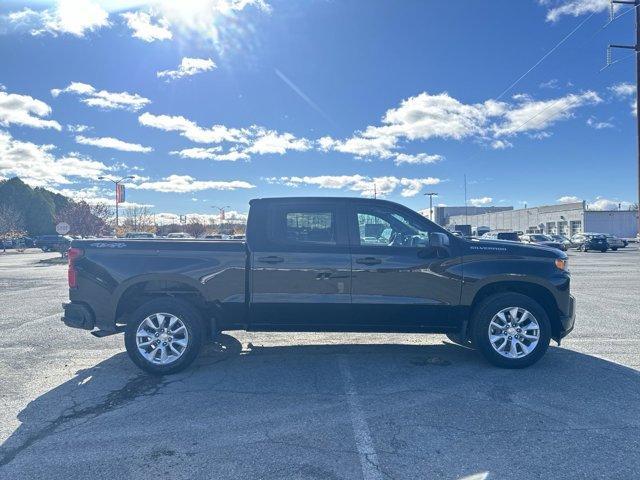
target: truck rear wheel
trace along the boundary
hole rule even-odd
[[[194,361],[200,350],[203,341],[204,331],[201,315],[186,302],[171,298],[158,298],[145,303],[136,310],[131,317],[126,327],[125,334],[125,345],[127,352],[134,363],[146,372],[159,375],[176,373],[184,369]]]
[[[473,342],[476,347],[488,361],[494,365],[504,368],[524,368],[536,363],[544,354],[548,348],[551,336],[551,326],[545,310],[534,300],[528,296],[517,293],[500,293],[485,299],[476,311],[473,321]]]

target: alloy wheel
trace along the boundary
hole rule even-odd
[[[189,343],[189,334],[187,328],[180,318],[170,313],[154,313],[145,318],[139,325],[136,332],[136,344],[139,352],[145,359],[151,363],[161,365],[167,365],[172,363],[179,359],[184,353]]]
[[[503,309],[496,313],[489,324],[488,333],[490,343],[494,350],[502,356],[511,359],[521,358],[525,357],[534,351],[540,339],[540,326],[534,315],[530,312],[522,307],[509,307]]]

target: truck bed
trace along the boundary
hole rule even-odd
[[[93,299],[87,327],[95,327],[106,330],[114,330],[114,317],[117,322],[123,321],[131,306],[139,302],[140,298],[158,292],[190,292],[215,306],[228,310],[235,315],[244,310],[246,286],[245,270],[247,262],[247,251],[245,242],[236,240],[174,239],[85,239],[72,241],[71,247],[81,249],[83,254],[75,261],[78,278],[78,287],[70,290],[70,301],[81,301],[88,298]]]

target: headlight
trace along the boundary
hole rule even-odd
[[[566,259],[557,258],[556,260],[555,258],[555,264],[558,269],[563,270],[567,270],[568,266],[568,260]]]

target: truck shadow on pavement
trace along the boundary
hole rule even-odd
[[[171,457],[171,462],[197,464],[201,455],[219,455],[219,461],[228,463],[239,443],[256,441],[280,449],[305,450],[288,468],[322,468],[318,478],[343,477],[325,464],[326,456],[357,455],[349,419],[345,412],[346,381],[360,398],[378,455],[388,474],[400,478],[416,475],[405,471],[407,462],[440,466],[433,475],[452,479],[483,471],[496,473],[509,464],[503,453],[517,443],[531,454],[519,457],[520,471],[540,475],[540,463],[562,465],[568,455],[573,455],[571,475],[596,477],[600,474],[623,476],[640,468],[638,455],[631,456],[640,423],[640,374],[631,368],[566,349],[552,347],[538,364],[525,370],[502,370],[487,365],[475,351],[447,343],[432,345],[396,344],[332,344],[267,346],[243,345],[231,335],[221,335],[219,343],[208,346],[192,368],[174,376],[158,377],[143,374],[133,366],[124,352],[76,373],[74,378],[34,399],[17,415],[21,424],[0,448],[0,473],[7,471],[7,478],[53,478],[81,469],[82,455],[72,456],[69,450],[78,449],[89,458],[99,457],[112,476],[132,474],[153,456]],[[274,462],[269,449],[247,450],[242,454],[261,457],[257,461],[227,465],[230,477],[257,477]],[[187,419],[193,431],[179,427],[179,435],[169,433],[162,442],[141,443],[157,409],[174,413],[167,421],[169,432]],[[86,443],[87,434],[94,438],[115,437],[120,445],[114,452],[104,451],[105,445]],[[136,450],[139,456],[120,464],[122,448]],[[344,358],[351,373],[346,380],[337,363]],[[490,449],[477,449],[485,442],[492,444]],[[224,441],[212,433],[226,432]],[[460,452],[466,452],[465,462],[459,462]],[[332,447],[345,441],[350,447]],[[321,446],[319,436],[330,439]],[[589,454],[597,444],[598,455]],[[341,433],[333,441],[333,431]]]

